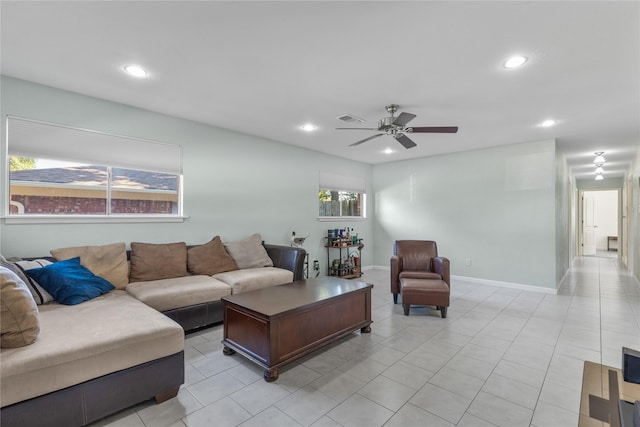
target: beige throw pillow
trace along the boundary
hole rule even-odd
[[[246,238],[238,241],[225,244],[226,249],[240,269],[262,267],[272,267],[273,263],[262,243],[262,239],[260,233],[256,233]]]
[[[51,255],[59,261],[80,257],[80,264],[96,275],[101,277],[108,281],[118,289],[125,289],[128,283],[128,277],[129,275],[125,242],[98,246],[88,246],[61,248],[50,250]]]
[[[0,346],[4,348],[22,347],[34,343],[40,331],[39,324],[39,314],[37,306],[26,284],[12,271],[0,266]]]
[[[219,236],[215,236],[211,241],[203,245],[196,246],[188,249],[187,256],[188,269],[191,274],[200,275],[206,275],[210,276],[215,274],[239,269],[231,256],[226,251]]]
[[[187,275],[187,248],[185,242],[162,244],[154,244],[135,242],[131,242],[130,267],[130,282],[147,281],[180,277]]]

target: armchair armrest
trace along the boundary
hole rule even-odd
[[[393,255],[390,260],[390,283],[391,291],[394,295],[400,293],[400,286],[399,275],[402,269],[402,258],[395,255]]]
[[[450,288],[450,262],[448,258],[444,257],[434,257],[432,259],[434,272],[435,272],[441,275],[443,279],[447,284]]]
[[[306,255],[306,251],[301,248],[286,246],[266,244],[263,244],[269,256],[272,260],[275,268],[276,267],[284,269],[294,272],[293,280],[295,281],[304,279],[304,264]]]

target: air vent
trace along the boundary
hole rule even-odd
[[[365,120],[351,114],[346,114],[344,115],[340,116],[339,115],[338,120],[348,123],[363,123]]]

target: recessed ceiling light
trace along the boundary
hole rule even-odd
[[[385,154],[389,154],[393,153],[393,150],[391,148],[387,148],[382,152]]]
[[[545,120],[538,125],[541,127],[550,127],[556,124],[556,121],[551,119],[546,119],[548,120]]]
[[[606,161],[604,157],[603,156],[604,152],[597,152],[593,153],[598,157],[596,157],[593,162],[595,164],[604,164]]]
[[[130,75],[136,77],[146,77],[148,72],[141,67],[137,65],[127,65],[123,67],[124,71],[128,73]]]
[[[509,58],[504,64],[505,68],[516,68],[523,65],[526,61],[527,63],[527,58],[523,56],[517,55]]]
[[[311,132],[317,129],[317,126],[314,125],[310,123],[308,123],[303,125],[299,128],[307,132]]]
[[[596,175],[595,180],[602,180],[604,179],[602,175],[598,174],[600,175]]]
[[[604,173],[604,170],[601,165],[599,166],[597,166],[595,170],[595,174],[600,174]]]

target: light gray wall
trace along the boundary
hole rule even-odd
[[[451,270],[454,275],[551,288],[555,288],[560,272],[556,267],[559,235],[566,233],[564,225],[560,227],[561,233],[556,229],[556,185],[564,192],[563,185],[556,184],[556,168],[555,141],[547,140],[378,165],[374,168],[373,181],[375,196],[374,234],[375,238],[374,263],[388,267],[394,240],[399,239],[420,239],[437,240],[440,255],[451,258]],[[561,255],[563,269],[567,255],[565,250]],[[465,266],[465,259],[471,259],[471,266]],[[568,206],[563,200],[563,195],[558,203]]]
[[[568,166],[564,154],[556,152],[555,191],[556,227],[556,234],[555,238],[556,246],[556,285],[560,282],[569,268],[571,256],[569,250],[570,250],[571,228],[571,194],[572,192]]]
[[[574,260],[578,255],[578,232],[576,224],[578,223],[578,203],[577,205],[578,193],[575,177],[570,176],[569,193],[570,214],[569,233],[569,266],[571,266]]]
[[[304,246],[312,257],[321,260],[321,272],[325,272],[326,254],[323,246],[327,228],[345,227],[346,222],[318,222],[318,176],[320,170],[365,176],[370,189],[372,172],[371,166],[272,141],[225,130],[189,121],[3,76],[1,86],[2,135],[5,135],[5,116],[11,115],[106,132],[182,145],[184,161],[184,209],[188,219],[183,223],[93,224],[0,224],[0,252],[6,256],[46,256],[51,248],[68,246],[101,244],[119,241],[165,242],[184,241],[190,244],[205,243],[217,234],[227,241],[241,238],[258,231],[268,243],[289,245],[292,230],[300,236],[310,235]],[[366,243],[373,241],[371,220],[349,222]],[[373,251],[363,250],[363,265],[372,264]],[[2,162],[2,189],[1,200],[5,200],[5,174],[6,162]],[[373,198],[369,197],[368,212],[373,212]],[[2,137],[2,152],[6,153],[6,142]]]
[[[639,143],[634,164],[626,176],[630,179],[631,191],[631,200],[628,202],[632,204],[630,221],[629,252],[629,267],[637,281],[640,283],[640,181],[640,140]]]

